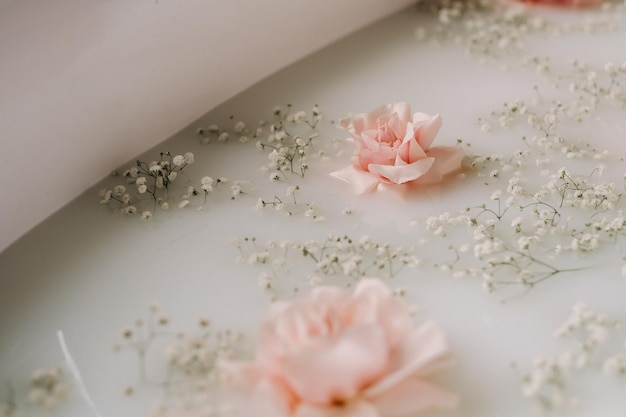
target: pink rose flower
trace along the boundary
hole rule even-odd
[[[357,147],[350,166],[330,174],[352,184],[356,192],[360,194],[376,189],[379,184],[408,184],[423,185],[440,183],[446,175],[461,170],[463,153],[459,146],[447,147],[430,147],[441,126],[442,121],[439,115],[432,116],[422,113],[411,114],[410,106],[406,103],[396,103],[378,107],[370,113],[356,114],[340,120],[340,126],[349,131]]]
[[[255,415],[267,417],[381,417],[416,416],[429,411],[450,409],[456,406],[456,395],[428,381],[428,377],[450,364],[448,348],[442,329],[431,321],[415,327],[407,307],[378,279],[366,279],[359,282],[352,294],[335,287],[317,287],[307,295],[292,302],[276,302],[271,307],[260,330],[255,360],[247,362],[224,361],[219,364],[224,384],[240,389],[252,397],[251,406]]]

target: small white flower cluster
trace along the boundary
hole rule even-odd
[[[276,193],[272,198],[262,197],[257,198],[256,209],[271,208],[288,216],[296,215],[302,215],[307,219],[314,221],[322,221],[326,218],[321,214],[317,204],[313,202],[304,203],[297,200],[296,196],[301,189],[299,184],[292,183],[294,178],[303,177],[310,167],[309,162],[313,156],[325,158],[328,154],[324,146],[317,146],[319,134],[317,131],[319,123],[325,119],[318,105],[313,106],[310,112],[293,110],[291,105],[287,105],[286,109],[279,106],[273,107],[271,120],[260,120],[255,128],[251,128],[243,121],[236,121],[233,126],[225,129],[220,128],[217,124],[212,124],[207,129],[201,128],[196,131],[202,138],[202,143],[209,143],[216,138],[218,142],[225,142],[231,137],[240,135],[240,142],[254,142],[259,150],[265,153],[269,162],[260,167],[261,171],[265,173],[270,182],[278,185],[286,183],[285,198]],[[329,140],[325,146],[337,147],[337,140]],[[237,190],[231,187],[234,196]],[[189,204],[184,201],[180,204]]]
[[[230,199],[233,200],[244,194],[249,194],[252,190],[249,181],[231,180],[225,177],[219,177],[215,179],[209,176],[203,176],[197,184],[185,186],[179,185],[179,201],[172,201],[172,196],[177,195],[172,189],[172,184],[180,175],[184,168],[195,162],[194,154],[190,152],[180,155],[171,156],[169,152],[161,152],[159,161],[147,162],[137,161],[136,165],[126,170],[123,175],[126,179],[126,185],[118,184],[110,189],[102,189],[99,194],[101,199],[100,204],[119,209],[126,214],[137,214],[144,220],[149,220],[153,218],[155,209],[170,210],[172,204],[179,208],[194,207],[200,211],[206,203],[208,195],[221,188],[228,188]],[[201,194],[205,197],[202,205],[193,205],[192,201]]]
[[[137,319],[132,326],[126,327],[121,331],[122,343],[113,345],[113,351],[117,353],[124,349],[134,351],[137,356],[138,362],[139,377],[140,381],[145,383],[147,381],[146,368],[146,355],[151,348],[155,340],[159,337],[170,334],[163,329],[170,324],[170,318],[166,315],[160,313],[160,308],[156,303],[150,306],[147,320],[141,319]]]
[[[313,142],[318,135],[315,130],[319,122],[323,120],[323,115],[318,106],[314,106],[310,113],[303,111],[292,112],[292,106],[287,104],[287,111],[277,105],[273,110],[273,117],[272,121],[261,120],[255,128],[250,129],[244,121],[236,121],[231,129],[222,129],[216,124],[210,125],[208,129],[201,128],[197,130],[203,144],[210,143],[214,137],[220,142],[224,142],[237,135],[241,143],[254,142],[259,150],[268,152],[267,158],[271,161],[262,167],[272,181],[281,181],[289,178],[292,173],[303,177],[309,168],[308,157],[313,151]]]
[[[567,349],[552,357],[539,357],[534,361],[532,369],[521,374],[521,386],[522,394],[533,402],[533,406],[540,412],[564,410],[577,406],[578,400],[569,393],[567,383],[574,375],[581,375],[583,370],[600,370],[607,375],[615,375],[622,376],[626,374],[626,353],[622,349],[614,353],[613,346],[618,336],[623,337],[620,322],[592,310],[585,303],[578,303],[573,307],[570,315],[564,323],[558,327],[554,334],[556,338],[574,340],[574,349]]]
[[[328,153],[326,147],[338,148],[341,142],[336,139],[328,140],[322,147],[318,146],[318,124],[325,119],[317,104],[309,111],[292,111],[292,106],[288,105],[286,110],[277,106],[273,110],[273,118],[270,122],[263,120],[252,130],[244,121],[236,120],[230,128],[223,129],[214,123],[207,128],[200,128],[195,132],[202,138],[200,142],[208,144],[213,138],[220,142],[227,142],[230,137],[239,136],[239,143],[254,142],[259,150],[265,152],[270,162],[262,165],[261,169],[268,177],[272,183],[287,183],[286,195],[290,201],[286,202],[278,196],[271,198],[257,198],[257,208],[271,207],[287,215],[302,214],[305,218],[315,221],[325,220],[316,203],[301,203],[296,201],[296,192],[300,190],[300,185],[293,183],[293,178],[302,178],[309,169],[309,161],[312,157],[327,158]],[[100,203],[129,215],[136,214],[145,221],[153,218],[156,210],[168,210],[173,207],[202,210],[207,202],[208,194],[220,189],[228,188],[230,199],[234,200],[243,194],[251,194],[254,190],[250,181],[229,180],[224,177],[215,178],[208,176],[203,176],[198,183],[187,178],[185,185],[177,181],[179,192],[174,192],[171,187],[184,168],[196,161],[192,152],[173,156],[167,152],[162,152],[158,161],[146,162],[137,160],[136,165],[124,171],[125,184],[116,184],[99,192]],[[194,204],[192,200],[204,194],[204,204]],[[118,176],[116,171],[113,176]]]
[[[596,116],[598,109],[610,106],[621,109],[625,104],[619,98],[626,94],[626,77],[620,66],[607,63],[604,78],[598,75],[585,77],[594,80],[595,90],[578,80],[575,85],[584,87],[564,91],[557,87],[551,94],[541,93],[532,101],[517,100],[504,103],[502,110],[492,112],[489,118],[479,119],[482,131],[493,131],[495,127],[522,129],[521,148],[510,155],[470,155],[476,177],[484,179],[485,185],[494,186],[488,202],[464,209],[455,214],[443,213],[425,220],[426,229],[438,237],[470,237],[469,241],[453,248],[454,260],[440,262],[442,269],[450,270],[456,277],[469,276],[482,277],[484,289],[491,291],[499,287],[520,285],[529,288],[555,275],[580,268],[560,268],[558,260],[572,264],[573,255],[601,250],[609,244],[616,244],[626,235],[623,194],[626,187],[626,179],[603,179],[608,171],[605,162],[610,160],[610,152],[596,148],[582,138],[570,139],[572,125],[597,123]],[[584,71],[594,71],[577,61],[572,73],[558,79],[582,80]],[[591,104],[583,91],[589,91],[597,100]]]
[[[346,284],[365,276],[394,277],[405,267],[415,268],[422,262],[417,256],[415,247],[393,246],[376,242],[366,235],[355,241],[348,236],[329,235],[325,240],[289,241],[291,240],[271,241],[261,244],[253,236],[235,240],[234,244],[239,250],[238,261],[251,265],[270,265],[271,271],[260,272],[257,283],[262,288],[268,290],[281,286],[280,277],[288,272],[290,268],[312,264],[302,276],[308,276],[307,281],[311,286],[322,283],[324,277],[332,277],[336,279],[347,278]]]
[[[428,217],[425,222],[426,229],[432,232],[435,236],[446,237],[450,228],[457,228],[464,225],[469,227],[471,224],[471,220],[469,216],[463,214],[459,215],[452,215],[446,211],[436,216]]]
[[[434,26],[428,31],[423,23],[415,32],[417,39],[435,44],[445,42],[458,44],[464,48],[467,53],[483,57],[492,57],[496,58],[516,53],[519,54],[526,50],[526,40],[539,35],[557,37],[572,33],[602,33],[615,30],[626,12],[626,8],[623,2],[605,2],[601,13],[589,18],[565,22],[550,21],[535,14],[528,13],[523,5],[519,4],[484,0],[438,0],[418,2],[418,8],[422,16],[426,14],[433,16]]]
[[[578,60],[570,62],[573,69],[572,73],[569,77],[565,77],[565,81],[569,79],[569,89],[570,93],[575,94],[580,98],[579,103],[583,104],[586,103],[589,108],[596,110],[602,101],[610,100],[622,105],[626,102],[626,91],[622,83],[626,80],[626,62],[619,64],[610,61],[605,63],[602,68],[595,68]]]
[[[478,277],[482,279],[484,289],[489,292],[505,286],[521,286],[530,288],[548,278],[568,270],[555,267],[533,255],[529,250],[531,245],[538,241],[538,237],[534,235],[518,237],[514,243],[510,243],[509,239],[499,237],[496,233],[500,232],[499,228],[504,228],[501,223],[493,219],[482,222],[478,221],[476,217],[471,217],[469,223],[469,229],[472,233],[473,242],[448,247],[454,254],[454,260],[447,262],[443,262],[439,269],[452,272],[453,276],[457,278],[468,277]],[[446,226],[430,220],[428,228],[436,227],[432,232],[442,237],[440,230]],[[513,220],[512,226],[514,230],[519,227],[520,218]],[[428,258],[436,259],[435,253]],[[448,225],[456,226],[458,223],[449,223]],[[456,218],[463,218],[467,216],[460,216]],[[464,219],[464,224],[468,224]]]
[[[229,198],[233,201],[242,195],[252,193],[252,188],[249,181],[243,180],[231,180],[225,177],[218,177],[217,179],[207,176],[203,176],[200,181],[199,187],[193,186],[192,185],[188,186],[185,193],[181,196],[181,200],[178,204],[178,208],[183,208],[190,207],[194,197],[202,194],[204,197],[203,205],[207,203],[208,195],[218,189],[224,187],[228,188]],[[196,206],[196,209],[200,210],[204,206]]]
[[[521,379],[521,389],[523,396],[532,401],[532,406],[534,414],[538,415],[559,410],[569,410],[575,408],[578,404],[578,399],[568,393],[566,382],[565,370],[559,360],[550,358],[540,358],[535,359],[531,370],[522,374]]]
[[[140,160],[136,161],[136,165],[126,170],[123,174],[126,180],[126,185],[118,184],[111,189],[100,189],[100,204],[118,208],[126,214],[134,214],[139,212],[138,205],[148,205],[155,206],[165,209],[170,208],[167,199],[170,186],[187,166],[194,163],[195,159],[193,153],[189,152],[183,155],[172,156],[169,152],[162,152],[158,161],[145,162]],[[141,219],[148,220],[152,218],[152,212],[146,209],[141,211]],[[127,188],[129,184],[133,185],[132,190]],[[115,171],[113,176],[118,176]]]
[[[321,215],[319,207],[315,202],[307,203],[298,202],[297,198],[297,194],[300,190],[299,185],[288,185],[284,196],[288,198],[292,201],[284,200],[277,196],[275,196],[271,201],[267,201],[262,198],[258,199],[255,207],[257,210],[261,210],[270,207],[274,209],[274,210],[287,216],[302,215],[307,219],[316,222],[318,222],[326,220],[325,216]]]
[[[196,334],[178,334],[178,341],[169,347],[166,352],[167,361],[173,372],[177,372],[183,375],[191,376],[192,375],[213,377],[215,361],[220,358],[231,358],[236,352],[237,346],[243,342],[244,334],[227,331],[213,333],[211,329],[211,322],[207,319],[203,318],[199,320],[200,331]]]
[[[70,386],[66,379],[64,372],[59,366],[52,368],[44,368],[36,370],[31,377],[31,389],[28,396],[30,403],[44,410],[49,411],[57,409],[66,399],[70,390]]]
[[[572,311],[570,315],[562,325],[555,330],[554,336],[558,338],[574,338],[577,342],[578,352],[574,353],[572,357],[572,363],[577,367],[581,368],[592,362],[592,354],[597,351],[598,347],[606,343],[613,330],[619,328],[619,322],[592,310],[584,303],[578,303],[572,307]]]
[[[210,322],[206,319],[200,319],[200,330],[195,334],[178,334],[178,340],[166,350],[166,357],[168,365],[168,408],[210,411],[216,417],[225,415],[229,407],[219,405],[215,395],[216,388],[219,377],[216,367],[216,361],[222,358],[231,358],[238,353],[244,340],[243,334],[226,331],[211,333]]]
[[[114,352],[127,348],[137,353],[141,384],[152,383],[146,378],[147,368],[146,358],[150,350],[157,348],[154,343],[157,338],[176,337],[176,341],[165,348],[164,357],[167,366],[164,377],[164,389],[162,399],[156,408],[155,415],[166,414],[175,410],[200,410],[209,416],[225,417],[230,415],[230,407],[216,397],[217,376],[216,361],[221,358],[230,358],[239,353],[244,343],[244,334],[230,331],[212,331],[211,320],[202,317],[198,321],[198,330],[192,333],[183,333],[167,332],[163,330],[171,321],[168,316],[161,313],[158,305],[152,304],[149,309],[148,320],[138,319],[133,326],[122,331],[123,344],[114,346]],[[126,392],[133,392],[128,387]]]

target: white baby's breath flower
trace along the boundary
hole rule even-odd
[[[257,284],[260,288],[264,289],[268,289],[271,288],[272,278],[270,274],[263,272],[257,277]]]
[[[232,196],[237,196],[241,194],[242,190],[241,186],[239,184],[235,184],[230,187]]]
[[[172,158],[172,162],[175,166],[179,167],[185,164],[186,163],[185,158],[183,155],[177,155]]]
[[[626,356],[621,352],[607,358],[604,362],[602,366],[603,372],[609,375],[616,375],[621,376],[626,374]]]
[[[241,133],[245,131],[246,129],[246,125],[243,121],[240,121],[236,122],[233,128],[234,131],[238,133]]]
[[[269,177],[270,181],[279,181],[280,179],[280,174],[277,172],[272,172]]]
[[[102,196],[101,204],[106,204],[111,200],[112,196],[112,190],[104,190],[104,192]]]
[[[122,185],[116,185],[113,190],[113,194],[117,196],[117,197],[121,196],[125,193],[126,189],[126,187]]]
[[[307,117],[307,115],[305,111],[299,111],[294,114],[294,121],[297,122],[302,122],[306,121]]]
[[[286,196],[292,196],[300,189],[299,186],[295,185],[291,185],[286,188]]]

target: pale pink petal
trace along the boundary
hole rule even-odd
[[[293,417],[384,417],[378,412],[377,408],[364,401],[354,401],[344,406],[330,406],[326,407],[303,404],[298,407]]]
[[[323,339],[315,346],[308,346],[292,354],[285,362],[282,370],[287,380],[299,397],[305,402],[321,405],[327,405],[338,399],[350,398],[354,396],[381,376],[387,364],[387,356],[388,348],[383,330],[379,326],[363,324],[349,327],[342,332],[339,337]]]
[[[343,304],[348,296],[338,287],[316,287],[308,297],[300,299],[288,304],[287,308],[277,308],[282,314],[278,316],[271,315],[266,318],[259,334],[257,356],[258,362],[269,369],[273,369],[284,354],[305,344],[313,337],[318,337],[326,332],[324,328],[328,323],[329,315],[326,311],[334,306]]]
[[[411,113],[411,108],[409,104],[405,102],[399,102],[391,104],[391,112],[396,113],[402,122],[406,123],[407,121],[411,121],[412,116]]]
[[[394,113],[388,123],[388,127],[389,126],[393,132],[394,139],[398,140],[402,138],[406,135],[407,131],[407,122],[411,120],[409,114],[409,118],[403,118],[396,113]]]
[[[380,106],[368,113],[363,113],[353,114],[345,118],[340,119],[339,124],[341,127],[347,130],[352,134],[357,135],[366,130],[377,129],[377,122],[380,117],[391,114],[392,106],[388,104]]]
[[[365,171],[357,170],[352,166],[347,167],[330,173],[331,176],[351,184],[356,194],[363,194],[375,190],[380,181],[376,176]]]
[[[419,184],[424,185],[441,183],[446,175],[459,171],[462,167],[462,163],[464,156],[462,149],[458,146],[448,147],[435,147],[428,150],[427,155],[436,161],[426,175],[422,176],[419,180]]]
[[[367,397],[375,397],[383,394],[391,389],[396,385],[411,376],[420,375],[420,371],[427,370],[432,371],[434,365],[445,364],[449,364],[448,357],[449,353],[447,343],[443,331],[436,323],[429,321],[416,328],[408,334],[401,344],[397,346],[392,353],[390,365],[389,366],[392,371],[364,392]]]
[[[372,151],[366,148],[360,149],[353,159],[353,164],[358,168],[360,168],[364,171],[368,171],[369,164],[388,165],[393,165],[398,157],[397,150],[385,143],[380,146],[379,150],[375,151]]]
[[[422,149],[428,150],[440,129],[442,124],[442,120],[439,114],[433,116],[423,113],[415,113],[413,117],[413,124],[415,131],[415,136]]]
[[[431,168],[435,160],[432,158],[425,158],[427,159],[420,160],[410,164],[398,166],[387,165],[371,164],[368,167],[370,172],[376,172],[393,183],[398,184],[402,184],[411,181],[413,181],[422,176]]]
[[[298,399],[283,385],[265,378],[258,383],[252,397],[252,404],[255,414],[261,417],[291,417],[298,404]]]
[[[379,279],[371,278],[364,278],[359,281],[355,287],[353,294],[353,297],[359,297],[365,295],[369,297],[383,298],[387,297],[392,296],[391,290],[383,283]]]
[[[351,313],[355,318],[356,322],[363,322],[378,323],[385,331],[389,346],[393,348],[414,329],[414,324],[406,305],[396,298],[387,287],[379,279],[362,279],[357,285],[354,292],[354,298],[351,307]]]
[[[331,303],[334,304],[343,302],[350,297],[340,287],[328,286],[319,286],[312,289],[308,297],[301,299],[304,303],[309,304]],[[299,302],[297,299],[295,303]]]
[[[369,130],[361,133],[358,137],[357,143],[364,147],[373,152],[378,152],[380,148],[380,142],[376,140],[376,136],[378,131],[374,130]]]
[[[367,397],[378,409],[381,415],[385,417],[404,417],[409,416],[413,417],[421,415],[424,413],[436,411],[446,411],[456,408],[458,401],[458,396],[449,391],[434,384],[414,378],[408,378],[398,384],[392,389],[376,397]]]
[[[424,159],[428,157],[426,153],[414,137],[412,133],[412,124],[408,123],[407,132],[402,144],[398,149],[398,156],[400,156],[405,163],[412,163]]]

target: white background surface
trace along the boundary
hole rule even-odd
[[[216,105],[286,65],[373,21],[410,4],[411,0],[344,0],[340,1],[244,0],[2,0],[0,4],[0,152],[3,156],[0,172],[6,197],[0,204],[0,252],[20,236],[129,158],[159,143]]]
[[[347,186],[328,177],[327,173],[349,163],[349,151],[341,157],[315,162],[302,185],[302,201],[317,201],[328,221],[317,223],[254,208],[257,196],[283,195],[286,183],[273,184],[257,169],[268,162],[266,155],[257,151],[253,143],[243,144],[236,141],[200,145],[195,130],[215,122],[227,128],[230,114],[254,126],[258,119],[268,118],[273,105],[291,102],[295,109],[307,110],[317,102],[328,117],[334,119],[393,101],[410,101],[414,111],[441,113],[444,122],[436,144],[451,145],[461,136],[474,152],[485,155],[497,152],[509,157],[520,147],[520,132],[513,128],[482,132],[477,120],[511,100],[536,98],[532,86],[538,83],[550,93],[549,80],[520,65],[518,58],[482,61],[455,44],[429,45],[415,40],[414,29],[429,19],[419,19],[414,12],[405,12],[376,24],[280,72],[219,107],[141,158],[153,160],[157,151],[194,152],[197,160],[179,180],[196,180],[206,175],[253,180],[256,194],[230,202],[228,192],[214,193],[202,211],[175,209],[158,212],[149,223],[99,206],[96,188],[90,190],[0,255],[0,375],[12,382],[17,401],[26,405],[30,374],[35,368],[65,365],[70,354],[82,376],[84,385],[74,382],[68,406],[59,410],[55,417],[148,417],[154,403],[162,394],[161,386],[145,386],[138,382],[136,357],[127,350],[113,355],[110,346],[120,341],[120,331],[146,315],[149,304],[156,301],[170,318],[172,331],[193,331],[198,316],[211,317],[216,329],[231,329],[253,335],[270,298],[257,286],[256,276],[267,267],[236,263],[238,252],[229,242],[232,237],[256,236],[261,241],[322,239],[329,233],[371,237],[378,241],[407,245],[427,239],[427,245],[443,244],[442,258],[448,253],[444,245],[461,243],[452,238],[442,241],[409,226],[412,220],[424,221],[428,216],[487,202],[494,190],[487,172],[475,171],[464,180],[405,199],[392,193],[360,197],[352,195]],[[480,278],[453,278],[449,272],[432,269],[403,270],[389,285],[407,288],[407,300],[420,306],[418,320],[435,319],[446,329],[457,365],[445,374],[445,384],[460,394],[462,406],[448,417],[528,417],[531,404],[521,395],[518,375],[512,368],[512,363],[527,371],[536,356],[552,356],[571,344],[553,338],[553,331],[566,319],[573,304],[584,300],[594,309],[622,320],[626,317],[623,296],[626,284],[620,274],[622,254],[616,244],[597,254],[577,254],[571,257],[583,270],[553,277],[525,294],[514,290],[486,294]],[[528,40],[528,48],[537,54],[551,56],[556,67],[563,69],[572,58],[581,58],[600,69],[606,61],[623,59],[624,27],[619,32],[593,35],[535,36]],[[581,401],[578,410],[565,415],[581,417],[622,417],[626,404],[622,380],[591,371],[575,375],[567,389]],[[610,154],[604,179],[624,180],[624,120],[621,113],[601,113],[587,125],[569,124],[573,137],[585,137]],[[304,292],[307,266],[295,259],[282,284],[288,289],[296,285]],[[150,357],[150,375],[155,381],[163,378],[163,346],[156,346]],[[322,138],[346,137],[330,125]],[[136,395],[125,397],[122,392],[127,385],[134,386]],[[7,387],[0,384],[0,402],[7,397]],[[348,218],[341,212],[351,206],[355,213]],[[68,350],[64,353],[58,331],[63,335]],[[109,187],[117,180],[109,178],[106,183]]]

